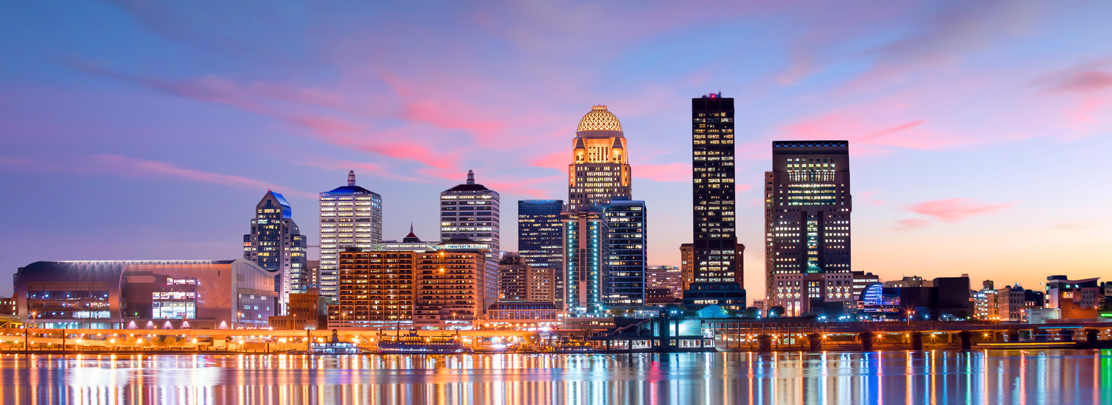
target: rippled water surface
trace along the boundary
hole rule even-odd
[[[213,404],[344,403],[387,404],[608,404],[847,403],[884,404],[925,403],[935,404],[1056,403],[1112,404],[1112,351],[1080,350],[836,353],[775,353],[659,354],[390,356],[368,355],[331,357],[226,355],[86,356],[7,355],[0,358],[0,402],[40,404],[106,404],[129,403]]]

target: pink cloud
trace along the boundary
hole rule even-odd
[[[554,152],[538,157],[537,157],[530,161],[530,165],[538,167],[551,168],[564,172],[568,171],[567,166],[570,164],[572,159],[569,146],[569,151],[563,152]]]
[[[1013,205],[1012,203],[994,204],[981,204],[971,199],[959,198],[946,199],[930,201],[917,204],[907,207],[909,211],[932,217],[942,222],[953,223],[975,216],[991,214],[1007,208]]]
[[[901,231],[908,231],[922,228],[930,226],[931,222],[929,220],[919,219],[903,219],[901,220],[896,220],[896,225],[895,229]]]
[[[1059,224],[1050,225],[1048,228],[1058,230],[1078,230],[1090,228],[1087,225],[1079,223],[1061,223]]]
[[[885,205],[887,201],[875,199],[874,200],[874,196],[878,193],[874,190],[862,192],[858,194],[860,201],[867,204],[876,205]]]

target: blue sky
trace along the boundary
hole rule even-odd
[[[5,2],[0,11],[0,191],[0,277],[37,260],[102,259],[223,259],[237,257],[254,206],[269,187],[288,196],[301,230],[316,242],[316,193],[344,184],[347,170],[356,170],[361,185],[384,195],[386,239],[403,237],[412,221],[421,238],[437,238],[437,193],[463,181],[468,169],[503,196],[503,249],[516,249],[516,200],[566,197],[566,173],[576,123],[594,104],[607,104],[623,123],[633,164],[634,198],[648,201],[651,263],[679,264],[678,246],[691,238],[689,98],[718,91],[737,100],[739,240],[746,245],[746,283],[753,297],[763,293],[761,180],[775,139],[848,139],[852,145],[853,268],[892,278],[913,274],[928,277],[960,275],[1035,288],[1049,273],[1092,278],[1110,273],[1102,230],[1112,224],[1107,208],[1112,196],[1105,154],[1112,149],[1112,28],[1105,22],[1112,5],[1102,2],[965,1],[607,2],[420,2],[106,2]],[[10,285],[0,282],[0,294],[10,294]]]

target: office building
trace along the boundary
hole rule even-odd
[[[974,311],[973,316],[978,319],[983,320],[999,320],[999,309],[997,297],[998,291],[994,286],[993,280],[985,280],[982,284],[982,289],[973,292],[972,296],[974,304]]]
[[[303,288],[304,291],[315,290],[319,293],[319,282],[320,260],[306,260],[306,269],[302,271]]]
[[[564,228],[565,302],[568,315],[598,314],[604,312],[603,286],[602,286],[607,257],[609,229],[604,211],[599,206],[591,206],[562,214]]]
[[[694,274],[695,265],[693,244],[689,243],[681,244],[681,264],[680,269],[682,285],[680,295],[682,299],[683,291],[689,290],[691,284],[695,279]],[[744,244],[737,244],[735,251],[735,259],[734,263],[736,267],[735,274],[744,274],[744,267],[743,256],[745,248]],[[739,287],[744,288],[744,282],[739,277],[738,282]]]
[[[879,283],[880,281],[879,277],[875,275],[861,271],[853,271],[852,273],[853,286],[851,295],[854,300],[861,301],[861,295],[864,291],[865,287],[873,283]]]
[[[631,198],[631,169],[628,161],[626,140],[619,120],[603,105],[597,105],[580,120],[573,143],[573,160],[569,166],[568,199],[568,210],[573,212],[585,207],[608,204],[613,198],[620,197]]]
[[[286,314],[279,316],[270,316],[268,325],[275,330],[323,330],[328,328],[327,317],[327,307],[331,302],[330,298],[321,296],[318,291],[312,289],[302,293],[290,293]]]
[[[884,286],[890,288],[913,287],[931,287],[931,280],[925,280],[921,277],[917,276],[905,276],[898,280],[892,280],[884,282]]]
[[[553,303],[554,269],[550,268],[535,267],[516,252],[506,252],[499,263],[499,302],[544,302]]]
[[[339,252],[351,247],[366,250],[377,248],[382,240],[382,231],[383,209],[381,196],[357,185],[354,171],[349,171],[347,185],[320,194],[320,251],[319,288],[322,296],[334,298],[338,298],[338,280]]]
[[[682,299],[683,278],[681,272],[681,268],[677,266],[657,265],[655,266],[646,266],[646,287],[652,289],[666,289],[670,295],[677,299]]]
[[[1067,276],[1061,275],[1047,276],[1045,299],[1045,308],[1059,310],[1060,319],[1093,319],[1098,318],[1098,311],[1104,298],[1097,278],[1077,280],[1069,280]]]
[[[562,200],[523,200],[518,202],[518,246],[520,256],[534,269],[547,269],[552,276],[552,302],[560,309],[564,309],[564,286],[563,282],[565,273],[563,263],[564,250],[563,239],[563,225],[560,214],[564,212],[564,204]]]
[[[787,314],[805,314],[810,299],[826,299],[813,289],[799,291],[800,283],[808,285],[841,281],[806,275],[852,273],[850,265],[850,217],[852,206],[850,187],[849,149],[847,141],[774,141],[773,146],[773,169],[765,175],[766,293],[771,305],[785,306]],[[841,297],[843,293],[839,288],[831,294]],[[852,288],[844,294],[851,295]]]
[[[274,283],[278,270],[267,270],[246,259],[215,261],[86,261],[36,262],[18,269],[13,279],[18,313],[24,323],[33,322],[37,328],[100,329],[202,329],[265,328],[271,315],[278,315],[279,296]]]
[[[292,219],[292,210],[290,205],[281,194],[269,190],[256,206],[255,217],[251,221],[251,233],[243,236],[244,258],[253,262],[266,270],[277,272],[275,283],[278,287],[283,307],[288,301],[288,295],[293,292],[301,292],[307,280],[305,280],[307,264],[307,244],[305,238],[300,234],[298,226]],[[281,308],[280,313],[286,312]]]
[[[692,254],[692,280],[684,294],[684,306],[696,310],[708,305],[715,305],[735,309],[744,309],[746,303],[740,257],[736,235],[735,190],[734,104],[732,98],[722,98],[720,94],[709,94],[692,100],[693,233]]]
[[[607,238],[608,246],[603,277],[603,301],[605,306],[641,306],[646,304],[645,282],[647,257],[647,208],[644,201],[632,201],[622,197],[613,199],[604,208],[609,231]]]
[[[461,327],[473,326],[476,320],[484,319],[487,308],[498,301],[498,262],[491,258],[489,244],[463,239],[451,239],[436,245],[436,252],[428,252],[419,256],[415,277],[415,287],[414,324],[420,326]]]
[[[500,197],[497,192],[475,182],[473,171],[468,170],[466,182],[444,191],[440,195],[440,238],[442,242],[452,239],[464,238],[489,245],[493,256],[498,257],[500,250]]]
[[[998,312],[1000,317],[1000,321],[1007,321],[1018,322],[1024,320],[1026,307],[1025,290],[1017,283],[1012,286],[1007,286],[997,291]]]

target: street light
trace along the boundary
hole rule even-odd
[[[243,312],[237,312],[236,329],[242,328],[241,319],[243,314],[241,313]]]

